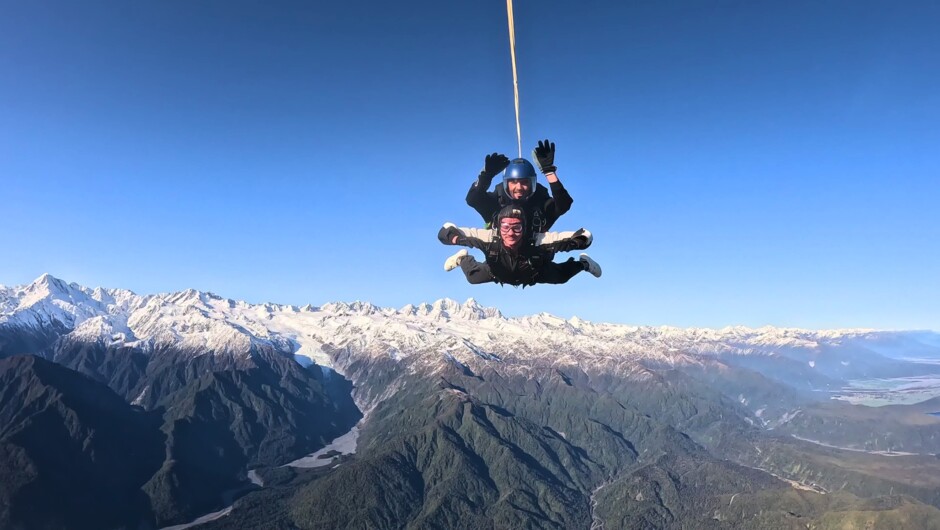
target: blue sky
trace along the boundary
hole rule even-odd
[[[197,2],[11,2],[2,8],[0,31],[0,284],[26,284],[44,272],[89,286],[125,287],[143,294],[195,288],[253,302],[310,303],[358,299],[393,307],[445,297],[476,300],[512,315],[546,312],[592,320],[655,325],[940,328],[940,68],[939,3],[931,2],[849,1],[744,2],[740,1],[516,2],[515,16],[524,151],[544,137],[556,141],[558,174],[576,202],[556,228],[588,227],[596,236],[590,254],[605,268],[602,279],[580,274],[565,285],[521,289],[468,285],[459,271],[444,273],[442,263],[452,250],[434,239],[441,222],[481,223],[463,199],[488,152],[517,153],[505,2],[259,2],[207,0]]]

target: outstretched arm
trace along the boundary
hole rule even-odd
[[[492,230],[474,228],[458,227],[450,223],[446,223],[439,231],[438,236],[439,241],[446,245],[457,245],[480,249],[485,249],[492,238]]]
[[[548,232],[537,234],[535,240],[535,244],[541,248],[551,252],[563,252],[587,249],[591,244],[593,240],[593,236],[589,230],[582,228],[576,231],[556,232]]]

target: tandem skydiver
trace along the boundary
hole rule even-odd
[[[544,232],[551,228],[555,221],[572,207],[573,200],[558,178],[554,164],[555,144],[546,139],[538,142],[538,146],[533,149],[533,158],[548,181],[551,189],[551,195],[546,187],[537,183],[536,173],[532,164],[524,158],[516,158],[511,161],[503,154],[493,153],[485,157],[484,167],[468,192],[465,202],[479,213],[488,227],[492,225],[494,216],[504,207],[510,204],[522,205],[534,233]],[[492,192],[488,191],[494,177],[503,171],[503,182]]]
[[[584,228],[574,232],[544,232],[528,237],[532,227],[528,227],[524,211],[520,206],[511,204],[501,209],[495,219],[495,226],[491,229],[459,228],[447,222],[440,230],[437,238],[446,245],[460,245],[479,249],[484,252],[486,262],[480,263],[463,248],[446,260],[444,267],[448,272],[459,266],[471,284],[494,282],[519,286],[533,285],[538,283],[557,284],[565,283],[572,277],[582,271],[587,271],[596,277],[601,277],[601,267],[586,254],[582,253],[577,261],[570,257],[566,262],[556,263],[552,261],[553,253],[586,249],[592,242],[592,234]]]

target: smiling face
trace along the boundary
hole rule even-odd
[[[504,246],[515,251],[521,245],[523,238],[523,224],[521,219],[511,218],[505,218],[499,221],[499,226],[500,236]]]
[[[521,179],[512,179],[506,180],[507,194],[514,200],[521,200],[527,197],[531,193],[532,187],[531,179],[527,178],[523,178]]]

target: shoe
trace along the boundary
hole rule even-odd
[[[601,276],[602,272],[600,265],[589,256],[585,253],[581,253],[579,261],[584,265],[586,271],[598,278]]]
[[[450,271],[458,267],[460,263],[463,258],[467,257],[468,253],[467,249],[462,249],[458,251],[458,252],[451,256],[445,261],[444,268],[445,271]]]
[[[446,222],[443,226],[444,229],[451,228],[456,228],[456,225],[450,222]]]

